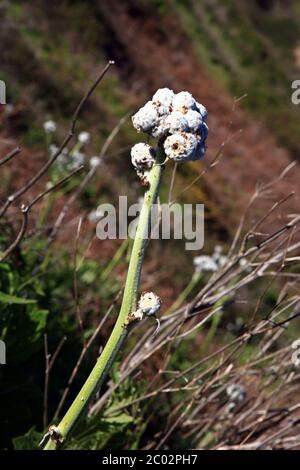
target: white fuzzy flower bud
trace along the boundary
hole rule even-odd
[[[165,122],[165,119],[160,119],[157,126],[153,128],[151,132],[151,136],[155,138],[160,139],[163,137],[167,136],[169,129]]]
[[[155,162],[155,151],[150,145],[143,143],[138,143],[133,146],[131,150],[131,160],[134,167],[140,171],[147,170],[151,169],[151,168]]]
[[[141,295],[138,305],[138,310],[142,312],[144,315],[148,316],[155,315],[159,310],[161,306],[161,300],[155,293],[151,292],[146,292]]]
[[[241,258],[239,261],[239,266],[243,268],[247,266],[249,264],[247,259],[245,258]]]
[[[237,403],[241,403],[246,397],[246,391],[243,385],[233,383],[233,384],[228,385],[226,389],[226,392],[228,396],[233,402]]]
[[[89,132],[83,131],[84,132],[80,132],[78,136],[78,142],[80,142],[82,144],[86,145],[90,142],[91,138],[91,136]]]
[[[173,91],[171,89],[167,88],[160,88],[162,89],[158,89],[152,98],[152,101],[156,102],[160,102],[162,104],[166,106],[171,106],[175,95]]]
[[[216,262],[212,257],[205,255],[200,256],[194,257],[193,262],[195,268],[195,272],[199,273],[203,271],[212,272],[213,272],[217,271],[218,267]]]
[[[173,134],[182,131],[188,131],[189,127],[188,122],[185,115],[178,111],[174,111],[165,119],[165,123],[166,127],[171,134]]]
[[[171,112],[172,108],[171,108],[174,97],[175,96],[173,91],[168,88],[161,88],[163,89],[158,89],[156,93],[153,96],[152,101],[154,104],[157,110],[159,115],[161,116],[169,114]]]
[[[49,120],[45,122],[44,121],[43,127],[46,133],[49,134],[53,133],[55,132],[57,127],[55,122],[53,120]]]
[[[190,92],[184,91],[176,94],[173,100],[172,106],[174,111],[179,111],[183,113],[185,113],[190,109],[195,109],[196,103],[195,99],[193,97]]]
[[[196,136],[190,133],[181,132],[173,134],[166,138],[164,145],[164,149],[167,156],[171,159],[178,162],[182,161],[193,160],[195,156],[197,148],[199,142]]]
[[[102,162],[101,158],[97,156],[94,156],[90,158],[89,162],[90,168],[95,168],[99,166],[100,166],[101,162]]]
[[[138,132],[144,132],[149,133],[152,129],[158,125],[159,115],[158,117],[158,112],[155,106],[152,101],[148,101],[145,106],[140,109],[132,118],[133,125]]]
[[[188,130],[193,133],[197,133],[200,129],[203,122],[202,115],[201,117],[200,113],[195,110],[191,109],[189,109],[184,116],[187,122],[188,126]]]

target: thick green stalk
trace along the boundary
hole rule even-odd
[[[141,271],[149,231],[151,211],[152,204],[156,202],[158,194],[163,168],[160,164],[164,159],[164,155],[163,150],[158,149],[158,164],[154,166],[150,171],[149,176],[150,187],[146,192],[138,223],[137,229],[134,241],[127,275],[121,308],[117,321],[102,353],[82,388],[75,399],[67,412],[57,427],[62,443],[68,439],[79,419],[85,412],[90,402],[103,383],[112,366],[114,360],[117,354],[127,337],[129,330],[128,317],[136,308]],[[60,444],[50,438],[44,450],[55,450]]]

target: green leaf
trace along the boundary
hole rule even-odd
[[[45,309],[39,309],[35,307],[33,307],[31,311],[27,313],[29,314],[30,319],[35,325],[35,333],[34,337],[38,338],[40,336],[41,332],[43,332],[46,326],[47,321],[47,317],[49,313],[49,311]]]
[[[88,270],[84,272],[81,278],[84,283],[90,284],[94,282],[96,278],[96,272],[91,270]]]
[[[105,422],[112,424],[128,424],[132,422],[133,422],[133,417],[125,413],[123,413],[118,415],[107,417],[105,418]]]
[[[10,267],[9,264],[6,263],[4,264],[5,263],[0,263],[0,270],[2,270],[8,272],[12,269]]]
[[[36,303],[36,300],[32,300],[19,297],[12,295],[7,294],[3,292],[0,292],[0,302],[6,304],[31,304]]]
[[[41,433],[38,433],[35,429],[35,427],[32,427],[25,435],[16,437],[12,440],[14,447],[15,450],[37,450],[38,448],[38,443],[40,442],[41,438]]]

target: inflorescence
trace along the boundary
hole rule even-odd
[[[208,136],[208,127],[206,123],[207,115],[207,110],[203,105],[197,102],[189,92],[184,91],[176,94],[171,90],[167,88],[161,88],[153,95],[152,100],[147,102],[132,118],[133,125],[138,132],[144,132],[159,140],[164,149],[167,158],[177,162],[200,160],[204,156],[206,149],[206,140]],[[139,143],[132,147],[131,154],[132,162],[139,175],[145,177],[155,162],[155,151],[150,145],[143,143]]]

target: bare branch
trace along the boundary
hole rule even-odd
[[[17,147],[14,149],[3,158],[0,161],[0,166],[4,165],[6,163],[12,159],[21,152],[21,147]]]

